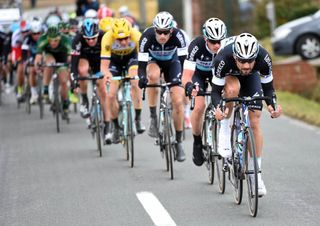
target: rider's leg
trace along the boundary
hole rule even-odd
[[[44,99],[48,104],[49,100],[49,85],[51,80],[52,72],[53,74],[53,69],[49,67],[45,67],[43,71],[43,83],[44,89],[43,93],[44,95]],[[55,63],[55,60],[53,56],[51,55],[46,55],[45,58],[45,64],[50,64]]]
[[[82,102],[80,108],[80,113],[83,118],[85,118],[89,116],[89,112],[88,107],[89,109],[89,103],[87,93],[87,81],[83,80],[81,81],[79,81],[80,93],[82,100]],[[89,63],[87,59],[83,58],[80,58],[79,60],[78,69],[79,77],[83,77],[88,76],[89,67]]]
[[[36,72],[34,67],[29,67],[29,82],[31,89],[31,96],[30,103],[32,104],[36,103],[38,98],[37,83],[36,76]]]
[[[119,143],[119,138],[120,140],[119,133],[119,125],[118,120],[119,108],[119,104],[117,98],[117,94],[119,86],[119,82],[117,81],[111,81],[110,86],[109,92],[107,96],[108,98],[108,103],[110,103],[108,107],[111,109],[111,118],[113,122],[114,127],[113,138],[113,143]]]
[[[157,132],[158,128],[157,123],[157,105],[159,89],[153,88],[149,88],[151,89],[147,89],[148,101],[150,112],[150,117],[151,119],[149,128],[148,133],[149,136],[153,137],[157,137]],[[160,70],[159,66],[155,63],[149,63],[147,67],[147,77],[148,75],[149,84],[158,84],[160,79]]]

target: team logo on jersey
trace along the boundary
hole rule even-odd
[[[105,51],[110,51],[111,49],[110,45],[106,45],[105,47]]]

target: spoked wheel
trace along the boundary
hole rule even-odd
[[[219,191],[222,195],[225,191],[225,181],[226,177],[225,174],[226,174],[224,169],[225,159],[219,155],[218,154],[218,142],[219,126],[220,126],[218,121],[214,120],[212,124],[212,134],[213,152],[217,154],[216,155],[212,157],[215,159],[216,171],[218,182]]]
[[[42,94],[43,93],[39,92],[38,101],[39,108],[40,114],[40,119],[43,119],[44,112],[44,108]]]
[[[202,137],[203,139],[203,147],[202,152],[205,159],[205,163],[208,170],[208,174],[209,184],[211,184],[211,186],[214,182],[214,170],[215,172],[214,163],[214,159],[211,154],[212,150],[211,149],[211,144],[208,142],[211,142],[212,138],[211,137],[211,122],[209,119],[205,119],[203,123]],[[204,114],[207,115],[207,112]]]
[[[232,156],[232,164],[230,169],[229,170],[230,175],[231,179],[234,189],[234,199],[237,204],[241,204],[242,200],[243,190],[243,181],[241,177],[240,161],[238,157],[237,148],[237,142],[238,132],[240,128],[239,124],[240,112],[236,110],[234,118],[235,122],[233,124],[231,132],[231,136]]]
[[[25,95],[26,107],[26,112],[29,114],[31,114],[31,105],[30,101],[31,97],[31,91],[29,86],[27,86]]]
[[[167,159],[169,168],[170,174],[171,179],[174,179],[173,164],[174,159],[173,158],[173,145],[171,141],[171,137],[173,136],[171,125],[171,124],[168,111],[166,109],[164,116],[165,123],[164,128],[165,132],[164,137],[165,135],[166,154]]]
[[[255,145],[253,133],[251,129],[252,128],[248,128],[246,134],[245,133],[246,144],[246,148],[244,152],[245,166],[245,170],[246,174],[245,176],[247,184],[248,205],[251,216],[256,217],[258,210],[258,172],[259,172],[256,155]],[[253,163],[250,163],[250,156],[253,161]]]
[[[127,103],[127,120],[128,118],[127,123],[127,136],[125,140],[127,156],[130,163],[131,168],[133,168],[134,164],[134,139],[133,122],[134,124],[132,117],[132,111],[130,103]]]

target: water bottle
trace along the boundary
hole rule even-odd
[[[236,147],[239,156],[240,164],[242,164],[243,154],[243,140],[244,136],[243,135],[243,131],[239,131],[237,138],[237,149]]]

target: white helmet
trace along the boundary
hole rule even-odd
[[[96,10],[92,9],[89,9],[85,12],[84,17],[87,18],[95,18],[93,19],[97,18],[98,15]]]
[[[127,6],[124,5],[120,7],[118,11],[121,17],[124,17],[129,15],[129,11]]]
[[[162,29],[171,29],[173,26],[173,16],[169,13],[165,11],[161,12],[159,12],[155,17],[153,21],[153,25],[155,28]]]
[[[254,59],[257,57],[259,50],[259,44],[257,40],[254,36],[249,33],[243,33],[237,36],[233,45],[233,52],[237,58],[244,59]]]
[[[37,33],[42,32],[42,25],[41,21],[37,20],[32,20],[34,21],[31,21],[30,25],[30,29],[32,33]]]
[[[227,32],[226,26],[224,22],[221,20],[217,18],[210,18],[204,23],[203,28],[203,33],[206,38],[210,40],[222,40],[226,38]]]

